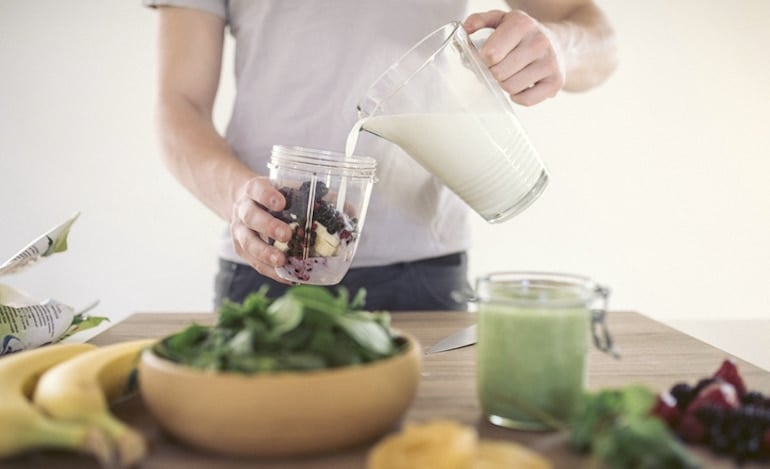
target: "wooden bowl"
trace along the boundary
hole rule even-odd
[[[362,365],[315,371],[246,375],[238,373],[204,371],[159,358],[151,349],[143,352],[139,365],[139,381],[142,398],[151,413],[166,431],[187,444],[224,454],[259,456],[283,456],[304,455],[335,450],[374,439],[391,429],[401,418],[412,402],[419,382],[421,363],[421,348],[415,338],[401,334],[408,342],[403,352],[396,356]]]

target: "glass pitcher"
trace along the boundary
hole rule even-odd
[[[490,72],[459,22],[453,22],[438,29],[423,39],[404,55],[373,83],[358,106],[360,121],[350,134],[346,151],[352,155],[360,128],[395,143],[447,186],[490,223],[498,223],[511,219],[535,201],[547,185],[549,178],[547,170],[514,113],[511,101]]]

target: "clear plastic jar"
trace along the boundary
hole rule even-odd
[[[358,156],[347,157],[341,153],[298,147],[275,145],[272,150],[271,159],[268,164],[270,181],[286,197],[286,206],[282,211],[272,212],[274,216],[289,224],[293,231],[289,243],[270,241],[286,254],[286,264],[276,269],[277,274],[282,278],[298,283],[321,285],[337,284],[347,272],[353,259],[364,223],[373,183],[375,182],[376,162],[374,158]]]

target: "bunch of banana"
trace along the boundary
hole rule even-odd
[[[120,467],[131,467],[143,459],[147,451],[146,441],[140,433],[116,418],[110,411],[109,404],[124,395],[141,351],[154,343],[156,339],[144,339],[103,346],[81,354],[58,364],[47,371],[39,380],[34,392],[33,399],[36,406],[49,416],[57,420],[96,427],[106,434],[116,449],[116,464]]]
[[[82,344],[58,344],[21,352],[0,358],[0,459],[20,454],[34,449],[45,448],[73,450],[93,455],[104,465],[109,465],[113,459],[112,444],[101,430],[89,424],[56,420],[45,415],[34,406],[30,398],[41,374],[57,364],[96,349],[94,345]]]

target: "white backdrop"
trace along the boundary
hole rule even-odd
[[[619,32],[622,66],[604,86],[585,94],[565,94],[536,107],[518,110],[520,117],[552,173],[552,181],[542,198],[522,215],[500,226],[476,221],[476,248],[471,253],[472,275],[503,269],[535,269],[584,273],[613,288],[612,309],[635,309],[666,322],[770,317],[770,190],[766,181],[770,172],[770,59],[770,1],[738,0],[726,8],[724,2],[650,0],[645,2],[601,2]],[[155,13],[140,6],[140,1],[5,1],[0,2],[0,261],[12,255],[22,244],[79,210],[82,214],[71,233],[70,250],[23,274],[0,280],[38,297],[51,297],[80,306],[101,298],[97,312],[119,320],[134,311],[204,311],[210,309],[217,237],[223,225],[169,176],[159,159],[152,114],[155,72]],[[215,116],[223,129],[233,94],[230,47]],[[718,331],[711,337],[728,342],[736,353],[770,368],[768,352],[746,349],[741,337]],[[472,2],[479,10],[495,3],[489,0]]]

